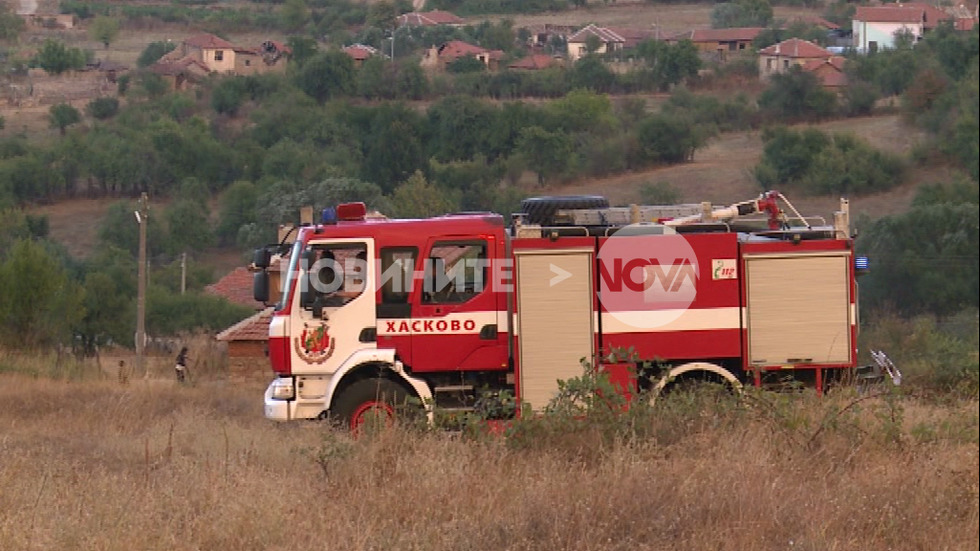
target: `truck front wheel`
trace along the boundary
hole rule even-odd
[[[353,432],[360,432],[364,430],[370,430],[389,425],[399,416],[414,412],[419,408],[409,403],[410,395],[404,388],[391,380],[380,378],[372,378],[355,382],[343,391],[336,399],[332,410],[334,417]]]

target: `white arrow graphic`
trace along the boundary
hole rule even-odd
[[[549,285],[553,287],[557,284],[572,276],[573,274],[553,264],[550,264],[550,268],[553,274],[556,274],[550,280]]]

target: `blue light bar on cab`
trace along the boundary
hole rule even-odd
[[[337,222],[337,214],[335,208],[331,207],[327,207],[322,210],[321,219],[321,223],[325,225],[336,224]]]

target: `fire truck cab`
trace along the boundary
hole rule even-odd
[[[535,410],[545,406],[557,390],[558,381],[582,374],[582,361],[600,365],[612,350],[631,348],[642,361],[633,365],[628,383],[656,391],[687,377],[709,378],[737,387],[744,384],[760,385],[787,376],[822,389],[829,379],[857,366],[857,272],[845,200],[832,225],[799,216],[789,217],[775,204],[782,196],[772,191],[755,199],[717,209],[708,204],[610,208],[601,198],[539,198],[525,201],[523,212],[506,219],[495,213],[463,213],[409,221],[368,216],[362,202],[325,210],[321,222],[298,227],[292,240],[255,251],[255,299],[275,305],[267,348],[275,377],[265,392],[265,416],[278,421],[332,417],[354,428],[376,413],[395,415],[394,405],[409,399],[428,410],[500,412],[500,398],[509,396]]]

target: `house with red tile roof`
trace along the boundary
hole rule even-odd
[[[723,61],[733,54],[750,50],[755,39],[762,31],[762,27],[744,27],[742,28],[705,29],[696,29],[677,34],[669,38],[668,42],[675,43],[685,40],[690,40],[701,52],[714,54]]]
[[[435,10],[425,12],[413,12],[400,15],[397,19],[397,23],[399,27],[406,26],[454,26],[456,27],[465,25],[465,20],[447,11]]]
[[[377,49],[369,45],[366,45],[357,43],[341,48],[345,53],[352,58],[356,67],[359,67],[368,59],[375,56],[381,55]]]
[[[501,50],[491,50],[461,41],[453,40],[436,47],[431,47],[424,55],[420,65],[426,68],[431,69],[444,70],[447,65],[463,57],[472,57],[484,63],[490,71],[496,71],[505,53]]]
[[[273,316],[273,308],[266,308],[220,332],[215,338],[218,342],[227,345],[227,351],[229,379],[239,382],[267,383],[271,375],[267,355],[269,326]]]
[[[813,73],[817,78],[823,88],[839,93],[848,86],[848,78],[844,70],[846,59],[840,56],[833,56],[825,60],[815,59],[802,65],[802,70],[808,72]]]
[[[809,41],[796,38],[792,38],[759,50],[758,58],[760,79],[767,80],[774,74],[779,74],[787,72],[794,66],[802,66],[814,60],[825,61],[833,56],[831,52]]]
[[[287,46],[277,41],[265,41],[259,47],[251,48],[238,46],[213,34],[204,33],[187,38],[172,51],[162,57],[157,64],[175,64],[187,67],[192,63],[204,68],[206,73],[216,73],[245,75],[284,70],[288,56],[291,52]]]
[[[250,307],[257,310],[264,308],[264,305],[253,298],[253,283],[254,275],[247,267],[237,267],[214,283],[206,286],[204,290],[206,293],[222,297],[232,303]]]
[[[920,5],[912,5],[893,4],[886,6],[858,6],[852,20],[852,28],[853,46],[860,52],[872,52],[880,50],[894,48],[896,33],[909,33],[914,43],[921,39],[927,27],[927,10]],[[934,21],[937,17],[937,13],[931,9],[928,12]]]
[[[173,61],[162,59],[147,67],[147,70],[159,76],[169,84],[170,89],[175,90],[183,90],[187,88],[188,84],[203,80],[210,72],[208,67],[202,63],[190,57],[184,57]]]

